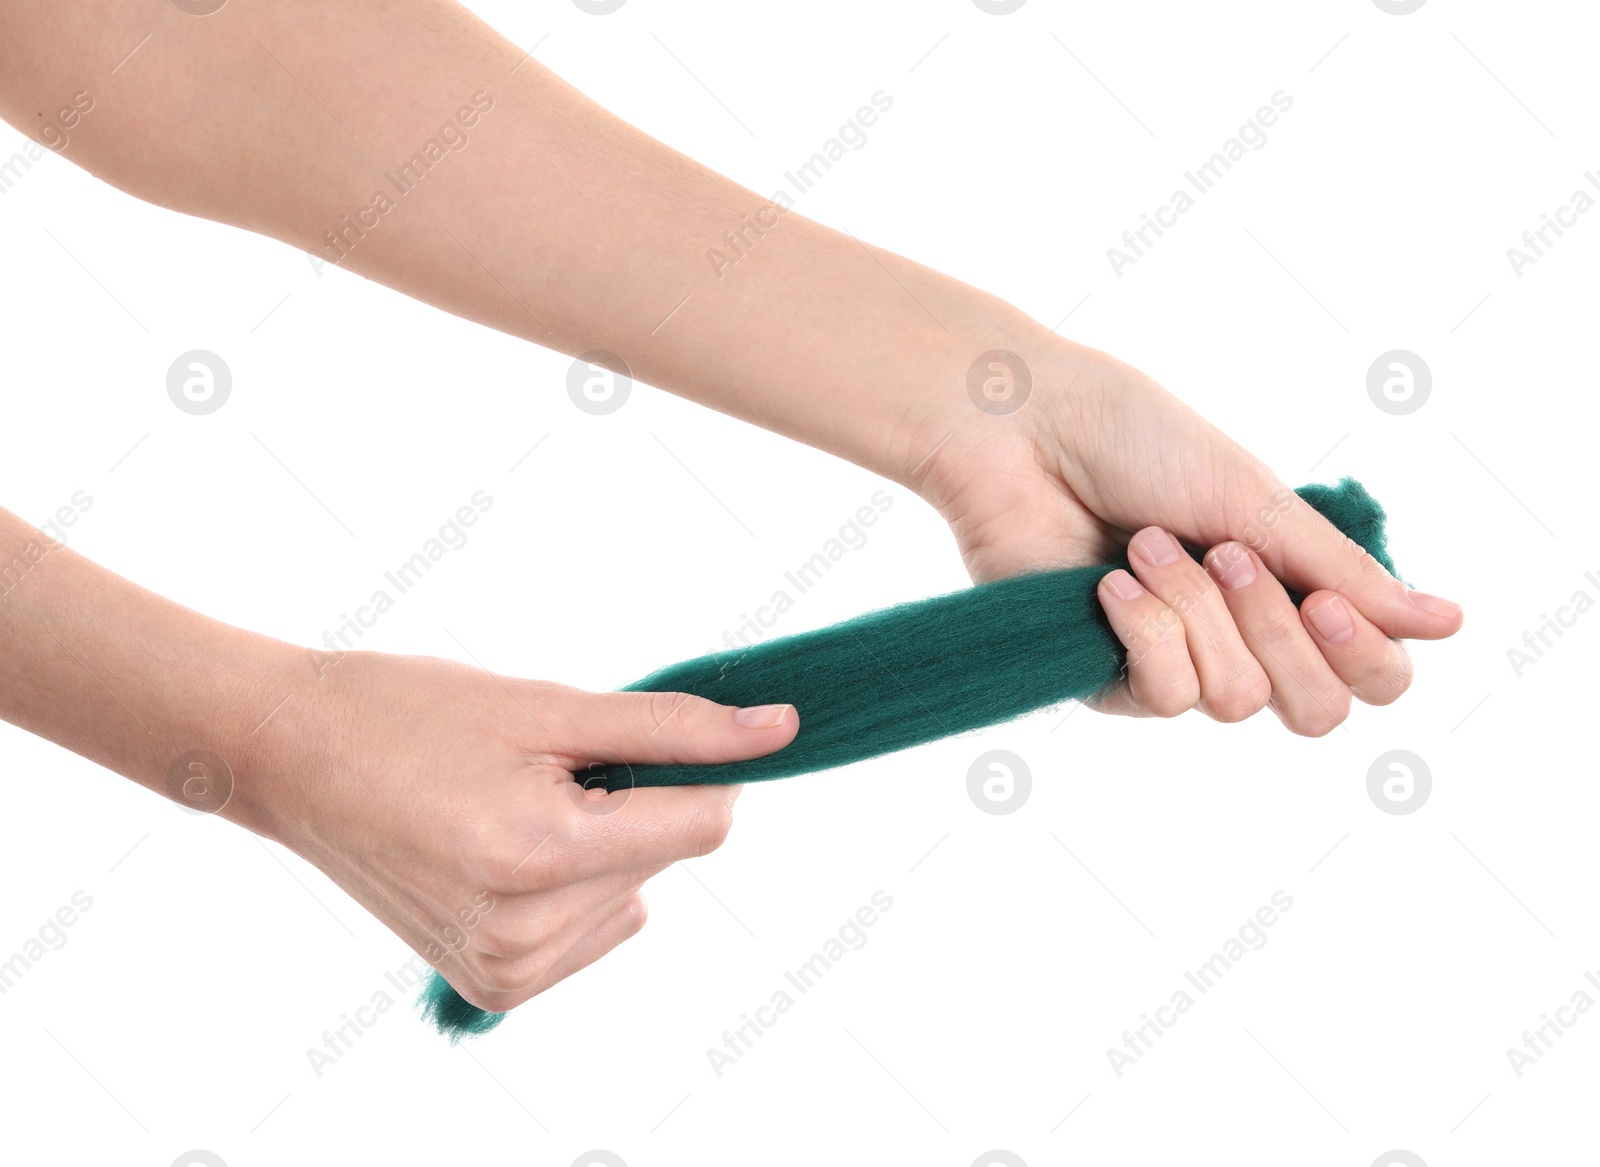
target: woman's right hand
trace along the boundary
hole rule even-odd
[[[1100,604],[1128,650],[1127,675],[1090,704],[1112,714],[1174,716],[1194,707],[1221,721],[1239,721],[1269,706],[1292,732],[1318,737],[1343,723],[1354,699],[1381,705],[1397,699],[1411,682],[1411,664],[1401,639],[1442,639],[1458,631],[1463,615],[1454,602],[1410,589],[1297,495],[1262,463],[1143,373],[1109,356],[1062,340],[1030,322],[1014,322],[1031,389],[992,413],[976,407],[963,385],[947,386],[920,422],[920,438],[898,441],[917,469],[889,468],[927,498],[950,523],[970,572],[979,581],[1040,569],[1111,562],[1128,549],[1132,571],[1110,572],[1099,589]],[[1207,550],[1204,567],[1183,554],[1181,543]],[[1298,612],[1284,585],[1306,594]]]
[[[716,850],[727,835],[738,787],[704,786],[586,792],[572,776],[598,763],[718,763],[759,757],[786,746],[799,730],[796,711],[785,705],[738,710],[687,695],[668,693],[590,693],[555,684],[510,678],[444,660],[352,652],[290,665],[302,679],[295,697],[260,730],[259,742],[240,758],[233,797],[220,813],[289,847],[319,867],[430,963],[472,1004],[497,1013],[508,1010],[591,963],[637,932],[646,918],[640,885],[672,863]]]

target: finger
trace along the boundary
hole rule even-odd
[[[799,729],[798,715],[792,705],[776,704],[739,708],[724,706],[694,695],[669,692],[631,692],[596,694],[575,692],[559,713],[569,750],[580,765],[593,762],[647,764],[711,764],[745,760],[767,755],[791,743]]]
[[[1349,686],[1335,673],[1307,632],[1290,597],[1254,552],[1238,542],[1225,542],[1212,549],[1205,557],[1205,567],[1215,580],[1247,648],[1265,670],[1271,684],[1271,706],[1289,730],[1308,736],[1323,736],[1347,718],[1351,697]]]
[[[632,894],[644,882],[667,868],[667,863],[613,873],[539,893],[495,896],[491,910],[484,911],[470,934],[472,946],[485,955],[514,959],[556,942],[594,914],[597,907],[613,904]]]
[[[1100,711],[1127,715],[1173,717],[1193,707],[1200,698],[1199,680],[1187,649],[1183,623],[1177,614],[1124,570],[1118,569],[1102,577],[1097,591],[1109,623],[1128,651],[1124,681],[1091,702]]]
[[[635,893],[563,954],[532,988],[529,995],[537,995],[598,960],[638,933],[648,920],[648,909],[642,894]]]
[[[536,948],[510,957],[505,957],[476,953],[471,960],[479,983],[494,991],[521,993],[531,996],[537,986],[575,946],[639,894],[636,884],[610,897],[590,904],[588,910],[574,919],[560,932]]]
[[[1159,527],[1148,527],[1135,534],[1129,545],[1129,561],[1140,582],[1180,616],[1184,626],[1187,648],[1200,684],[1199,708],[1218,721],[1231,722],[1244,720],[1266,706],[1272,691],[1267,674],[1248,650],[1212,577],[1182,549],[1175,537]]]
[[[614,791],[584,790],[569,772],[554,764],[529,767],[523,786],[477,858],[477,877],[494,892],[515,895],[545,892],[584,881],[708,854],[722,844],[731,829],[733,806],[742,788],[736,785],[649,787]]]
[[[508,987],[496,988],[483,985],[473,969],[461,968],[452,971],[447,979],[462,997],[479,1008],[494,1012],[506,1012],[597,960],[637,933],[646,922],[647,912],[642,896],[636,893],[616,906],[593,927],[583,934],[542,971],[525,982],[511,983],[515,973],[506,973],[507,980],[497,982]]]
[[[1387,637],[1340,596],[1330,591],[1313,592],[1303,601],[1300,611],[1305,626],[1333,671],[1347,684],[1358,699],[1370,705],[1386,705],[1397,699],[1410,685],[1413,673],[1411,660],[1402,642]]]
[[[1255,546],[1270,573],[1303,592],[1329,589],[1348,599],[1361,614],[1388,636],[1421,639],[1438,639],[1450,636],[1462,626],[1462,611],[1454,602],[1412,589],[1389,573],[1377,560],[1292,491],[1285,489],[1284,514],[1276,526],[1281,535],[1269,530]]]

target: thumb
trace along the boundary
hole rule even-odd
[[[1352,603],[1361,614],[1391,638],[1442,639],[1458,631],[1463,619],[1461,607],[1452,601],[1415,590],[1389,573],[1375,558],[1302,499],[1289,491],[1293,502],[1281,523],[1282,537],[1272,537],[1259,553],[1273,575],[1304,593],[1325,589],[1335,591]]]
[[[737,708],[721,705],[701,697],[679,692],[625,692],[585,695],[572,714],[572,735],[590,762],[644,764],[710,764],[746,760],[769,754],[788,745],[799,731],[799,719],[793,705],[779,704]]]

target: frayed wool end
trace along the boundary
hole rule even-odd
[[[463,1037],[479,1035],[496,1028],[507,1014],[486,1011],[467,1002],[446,980],[435,971],[417,1000],[424,1019],[435,1026],[440,1033],[448,1036],[452,1045],[459,1043]]]

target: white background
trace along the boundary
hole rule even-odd
[[[747,790],[725,848],[655,880],[646,932],[469,1046],[452,1049],[402,1005],[318,1078],[306,1055],[410,953],[312,867],[222,821],[196,817],[21,731],[0,730],[7,810],[0,828],[0,960],[82,889],[94,906],[0,1001],[0,1157],[12,1162],[167,1164],[198,1147],[229,1164],[482,1161],[567,1164],[594,1147],[643,1165],[887,1160],[963,1166],[998,1147],[1026,1161],[1369,1164],[1394,1147],[1439,1165],[1567,1160],[1591,1140],[1600,1015],[1588,1014],[1518,1079],[1505,1053],[1600,970],[1592,740],[1597,615],[1588,614],[1519,678],[1506,652],[1600,571],[1592,513],[1594,270],[1600,215],[1591,214],[1518,279],[1505,252],[1599,167],[1586,7],[1445,3],[1392,17],[1370,3],[1070,6],[1033,0],[1012,16],[984,15],[969,0],[792,6],[632,1],[612,16],[484,0],[482,16],[622,117],[765,194],[881,88],[895,105],[797,209],[1003,295],[1074,338],[1144,367],[1294,482],[1356,474],[1388,508],[1401,574],[1465,604],[1467,624],[1452,642],[1417,645],[1414,691],[1317,742],[1291,737],[1266,713],[1241,726],[1125,721],[1065,710],[847,769]],[[581,414],[564,391],[568,359],[451,318],[275,243],[144,206],[49,155],[0,198],[5,391],[0,503],[39,523],[81,489],[94,500],[68,538],[83,553],[176,600],[237,624],[312,645],[479,488],[495,498],[473,535],[371,632],[363,647],[479,660],[499,671],[606,689],[715,644],[885,484],[859,469],[641,386],[615,415]],[[795,632],[966,583],[948,531],[918,499],[892,486],[893,508],[778,628]],[[1158,246],[1118,279],[1104,253],[1279,89],[1294,107]],[[1295,904],[1252,952],[1119,1079],[1105,1054],[1280,888]],[[705,1055],[880,888],[894,907],[747,1055],[717,1078]],[[233,397],[211,417],[180,413],[164,389],[173,357],[201,347],[226,358]],[[1409,417],[1385,414],[1366,395],[1368,364],[1400,347],[1432,367],[1432,397]],[[967,767],[991,747],[1026,758],[1034,789],[1014,814],[983,814],[967,796]],[[1434,791],[1415,814],[1383,814],[1367,796],[1367,767],[1396,747],[1426,759]],[[25,141],[0,128],[0,160]]]

